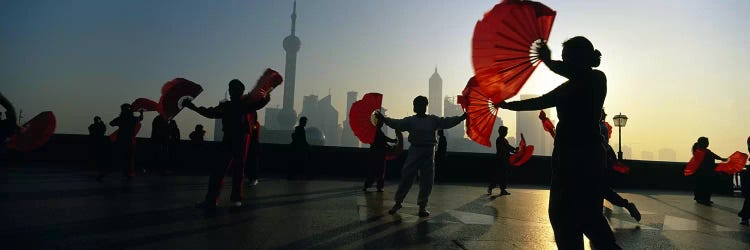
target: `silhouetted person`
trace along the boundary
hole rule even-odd
[[[203,125],[199,124],[195,126],[195,130],[190,133],[189,135],[190,141],[194,144],[199,143],[203,143],[204,141],[205,131],[203,127]]]
[[[498,187],[501,189],[500,195],[511,195],[507,190],[507,183],[510,170],[510,155],[518,150],[517,148],[510,145],[506,138],[508,132],[508,128],[504,126],[499,126],[498,131],[499,135],[495,141],[496,149],[496,153],[495,155],[499,165],[494,166],[490,166],[490,183],[487,190],[487,194],[491,196],[493,188]]]
[[[715,172],[716,165],[715,160],[725,161],[728,159],[720,157],[708,149],[709,143],[709,139],[706,137],[699,137],[696,143],[692,147],[693,152],[700,149],[705,151],[705,155],[698,168],[695,173],[695,180],[694,199],[697,203],[708,206],[714,203],[711,200],[713,185],[717,177],[716,170]]]
[[[443,131],[442,129],[437,131],[438,137],[437,147],[435,155],[435,181],[438,182],[438,180],[443,180],[442,176],[437,175],[437,170],[441,169],[446,158],[447,150],[447,140],[444,134],[444,129]]]
[[[292,156],[291,163],[289,167],[288,175],[288,179],[293,179],[297,175],[305,173],[309,171],[306,166],[308,161],[309,155],[309,144],[307,141],[305,127],[309,118],[303,116],[299,120],[298,126],[296,126],[294,131],[291,136],[292,138],[291,147],[294,155]]]
[[[410,143],[410,147],[402,171],[401,178],[402,178],[394,198],[396,203],[389,211],[390,214],[394,214],[402,207],[401,202],[402,204],[418,173],[420,178],[419,185],[420,187],[418,196],[419,214],[420,217],[425,217],[430,215],[426,208],[433,184],[434,178],[434,159],[436,140],[436,131],[440,129],[447,129],[457,125],[466,118],[466,112],[462,116],[448,117],[445,118],[426,114],[428,103],[428,99],[423,96],[417,96],[413,101],[413,111],[417,114],[401,119],[393,119],[384,117],[381,113],[375,112],[376,117],[390,127],[400,131],[405,131],[409,132],[408,139]]]
[[[742,210],[738,214],[741,218],[740,224],[745,225],[749,225],[750,213],[750,169],[745,168],[741,173],[741,189],[744,199]],[[750,151],[750,137],[748,137],[747,140],[748,151]]]
[[[10,101],[0,92],[0,105],[6,110],[5,113],[4,119],[0,121],[0,152],[5,151],[5,144],[7,139],[12,135],[13,135],[18,128],[16,111],[14,107]]]
[[[165,165],[165,174],[166,172],[166,168],[170,166],[177,166],[181,165],[179,154],[180,154],[180,146],[181,136],[179,128],[175,120],[173,119],[169,121],[168,148],[168,156],[169,164]]]
[[[246,137],[249,127],[246,116],[249,112],[256,111],[264,106],[270,101],[270,97],[266,95],[261,102],[248,105],[243,103],[240,99],[245,88],[244,84],[236,79],[232,79],[228,85],[229,101],[220,103],[218,106],[209,108],[201,107],[197,107],[190,101],[184,102],[183,105],[205,117],[213,119],[221,119],[223,132],[222,147],[222,151],[225,155],[227,165],[213,165],[209,181],[209,187],[204,201],[198,204],[197,207],[204,208],[211,210],[216,208],[217,203],[226,170],[228,167],[232,167],[232,190],[230,199],[233,207],[240,207],[242,198],[242,183],[244,178],[244,174],[246,146]]]
[[[259,181],[259,174],[261,151],[261,147],[259,139],[260,135],[260,125],[257,118],[257,113],[248,115],[249,122],[251,127],[248,141],[247,156],[246,166],[245,173],[248,179],[248,185],[253,186],[257,185]]]
[[[609,144],[609,128],[606,123],[607,114],[602,109],[601,113],[600,126],[600,132],[605,140],[603,144],[607,153],[607,166],[607,175],[611,180],[614,174],[613,168],[617,161],[618,160],[613,149]],[[636,221],[640,221],[641,215],[635,204],[622,197],[609,186],[608,184],[604,190],[603,197],[612,204],[627,209],[629,213]]]
[[[169,156],[170,152],[169,145],[169,136],[170,132],[169,123],[163,116],[157,115],[152,121],[152,127],[150,141],[154,150],[154,161],[151,165],[153,173],[158,171],[161,174],[165,174],[166,167],[169,163]]]
[[[121,169],[124,176],[126,176],[127,180],[131,180],[135,176],[134,163],[136,128],[143,118],[142,110],[138,117],[134,116],[130,104],[126,103],[120,106],[121,110],[120,115],[111,121],[109,125],[114,127],[118,127],[118,134],[113,146],[113,158],[115,165]],[[102,181],[100,180],[109,173],[101,173],[97,180]]]
[[[107,130],[106,126],[99,116],[94,116],[93,123],[88,126],[89,137],[90,151],[93,154],[91,158],[95,166],[99,173],[103,173],[107,171],[109,155],[109,138],[105,135]]]
[[[548,93],[536,98],[506,103],[498,103],[499,107],[516,111],[531,111],[555,107],[559,118],[552,157],[552,176],[550,193],[549,216],[553,229],[557,246],[561,249],[583,249],[583,233],[587,236],[596,249],[619,249],[612,232],[602,213],[603,205],[603,190],[608,186],[605,180],[606,151],[602,145],[604,141],[599,130],[599,121],[603,104],[607,93],[606,77],[604,73],[591,68],[599,66],[601,54],[588,39],[579,36],[570,39],[563,43],[562,61],[551,61],[549,48],[544,44],[539,50],[539,56],[548,68],[569,80]]]
[[[376,132],[373,143],[370,146],[367,162],[369,173],[364,183],[364,186],[362,190],[366,192],[368,188],[372,186],[373,182],[377,182],[377,191],[383,193],[386,165],[386,154],[389,148],[389,143],[395,143],[398,141],[386,136],[382,129],[384,122],[382,119],[378,119],[376,123]]]

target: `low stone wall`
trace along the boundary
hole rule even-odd
[[[631,168],[631,172],[626,175],[615,174],[611,181],[614,188],[690,190],[694,186],[692,177],[684,177],[682,173],[686,163],[627,160],[623,162]],[[312,146],[310,150],[310,156],[305,168],[315,176],[331,176],[349,178],[363,178],[367,170],[367,148],[359,148]],[[59,134],[54,136],[47,145],[33,152],[27,153],[10,152],[4,161],[46,161],[60,163],[67,166],[85,168],[91,168],[92,150],[87,136]],[[436,170],[436,181],[441,182],[467,182],[486,183],[489,168],[497,164],[492,154],[476,153],[449,152],[443,165]],[[194,145],[187,141],[182,141],[168,168],[173,171],[200,174],[207,174],[209,166],[213,164],[225,164],[222,155],[221,144],[217,142],[206,142],[201,145]],[[534,156],[523,166],[513,168],[510,179],[511,184],[549,185],[551,171],[550,156]],[[295,157],[289,145],[275,144],[262,144],[261,174],[286,175],[290,160]],[[138,138],[136,162],[139,168],[151,168],[154,163],[154,151],[146,138]],[[400,158],[387,162],[387,178],[395,180],[400,177],[400,169],[407,151]],[[731,176],[720,176],[716,186],[718,192],[731,192]]]

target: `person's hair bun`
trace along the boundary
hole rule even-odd
[[[592,67],[597,67],[600,65],[601,61],[601,57],[602,55],[600,51],[595,49],[593,53],[592,63]]]

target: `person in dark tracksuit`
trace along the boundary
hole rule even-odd
[[[135,139],[137,127],[143,118],[143,111],[140,111],[140,115],[138,117],[134,116],[130,104],[125,103],[121,105],[121,112],[119,116],[111,121],[109,125],[118,127],[118,134],[113,146],[114,155],[113,156],[115,164],[122,169],[124,177],[126,175],[127,180],[131,180],[135,175],[135,161]],[[109,173],[100,173],[98,180],[101,181],[101,179]]]
[[[152,127],[150,140],[151,144],[154,149],[153,156],[153,161],[151,165],[151,172],[159,172],[163,175],[165,173],[166,165],[169,164],[168,157],[170,153],[169,150],[169,122],[160,115],[157,115],[152,121]]]
[[[703,205],[710,206],[714,203],[711,200],[713,184],[714,184],[717,176],[717,174],[715,170],[716,166],[715,160],[727,161],[727,158],[722,158],[714,153],[708,148],[709,144],[709,139],[706,137],[700,137],[694,145],[693,144],[692,151],[694,152],[699,149],[705,150],[705,155],[703,159],[695,173],[695,178],[694,200],[698,203]]]
[[[308,179],[312,176],[307,166],[309,158],[309,144],[307,141],[305,126],[307,125],[308,118],[304,116],[299,118],[299,125],[295,127],[295,129],[291,136],[292,138],[291,146],[293,153],[293,155],[288,168],[288,172],[287,179],[293,179],[300,175],[305,175]]]
[[[552,157],[552,175],[549,206],[549,215],[558,249],[583,249],[583,234],[588,237],[594,248],[601,249],[620,249],[603,213],[603,191],[607,186],[605,179],[606,154],[599,128],[601,112],[607,91],[606,75],[593,67],[599,67],[601,54],[587,38],[579,36],[570,39],[563,43],[562,61],[552,61],[549,48],[544,43],[539,49],[539,57],[549,69],[569,80],[541,97],[512,102],[499,102],[498,107],[515,111],[530,111],[555,107],[559,118]]]
[[[610,185],[607,185],[604,190],[603,196],[605,200],[609,201],[613,205],[625,208],[633,218],[637,221],[641,221],[641,215],[635,204],[626,199],[621,196],[610,187]],[[617,158],[613,149],[609,144],[609,129],[608,125],[605,121],[607,116],[606,112],[603,109],[600,122],[600,132],[605,140],[604,145],[607,155],[606,174],[608,177],[615,174],[612,168],[617,162]]]
[[[91,148],[92,158],[93,163],[97,170],[101,173],[105,172],[108,166],[109,152],[108,148],[109,144],[109,139],[105,134],[107,129],[106,126],[99,116],[94,116],[94,122],[88,127],[89,135],[89,139]]]
[[[491,196],[493,188],[498,187],[502,190],[501,191],[500,195],[511,195],[507,190],[507,184],[510,167],[510,154],[516,152],[518,149],[510,145],[506,138],[508,132],[508,128],[504,126],[499,126],[498,131],[499,135],[496,140],[495,144],[496,148],[496,159],[499,163],[496,165],[490,165],[490,183],[487,190],[487,194]]]
[[[192,110],[207,118],[218,119],[222,120],[223,135],[222,144],[222,151],[225,155],[226,165],[213,165],[209,180],[209,187],[204,201],[196,205],[200,208],[215,209],[217,204],[223,182],[225,172],[227,168],[232,168],[232,190],[230,198],[231,204],[234,208],[242,206],[242,184],[244,177],[245,158],[246,148],[246,135],[249,129],[249,125],[245,116],[250,112],[255,111],[265,106],[270,100],[270,96],[264,94],[264,98],[261,102],[250,105],[244,104],[240,99],[245,88],[244,84],[236,79],[232,79],[229,83],[228,89],[230,100],[219,104],[218,106],[209,108],[201,107],[196,107],[192,102],[188,101],[184,102],[183,106]]]
[[[741,172],[741,189],[744,199],[744,203],[742,209],[738,214],[741,218],[740,224],[745,225],[749,225],[750,213],[750,170],[746,168]],[[748,151],[750,151],[750,137],[748,137],[747,140]]]
[[[367,191],[375,181],[377,184],[377,192],[383,192],[386,166],[386,154],[389,147],[388,143],[396,143],[398,140],[387,137],[382,130],[383,123],[383,119],[378,119],[376,125],[376,132],[374,140],[372,144],[370,144],[370,149],[368,153],[368,159],[367,163],[368,167],[368,176],[365,181],[362,191]]]

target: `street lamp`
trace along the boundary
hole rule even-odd
[[[622,127],[626,126],[626,125],[628,118],[628,117],[624,115],[620,114],[614,116],[613,118],[615,126],[618,127],[619,134],[618,151],[618,159],[621,160],[623,159],[623,155],[621,143],[622,139],[622,133],[621,131]]]

